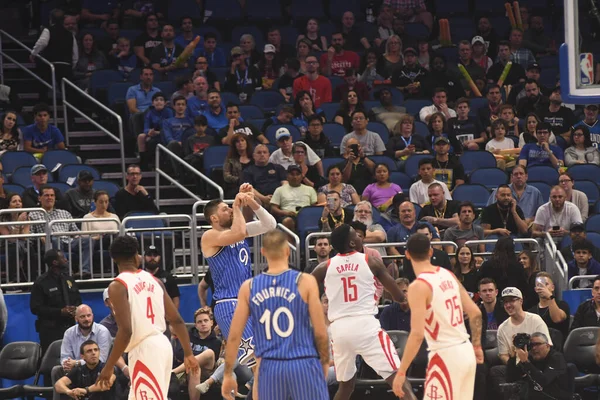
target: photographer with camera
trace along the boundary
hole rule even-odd
[[[507,392],[511,393],[514,398],[517,391],[520,399],[536,400],[541,399],[569,400],[573,398],[573,393],[569,391],[570,384],[566,360],[563,355],[549,344],[547,335],[540,332],[535,332],[531,336],[523,333],[517,334],[514,339],[517,354],[510,358],[507,364],[507,382],[515,383],[500,387],[506,397],[512,398]]]

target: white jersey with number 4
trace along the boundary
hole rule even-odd
[[[460,286],[453,274],[445,268],[437,267],[435,272],[424,272],[418,275],[417,279],[426,283],[430,288],[432,292],[432,297],[431,304],[427,306],[425,325],[425,335],[427,342],[429,351],[433,351],[461,344],[469,339],[464,322],[462,300],[461,302]]]
[[[366,254],[356,252],[345,254],[339,254],[330,259],[327,266],[327,270],[324,283],[325,287],[325,292],[329,302],[328,319],[332,322],[340,318],[352,316],[363,316],[377,313],[377,303],[379,299],[376,293],[376,279],[371,270],[368,264],[368,258]]]
[[[164,293],[163,289],[154,276],[143,270],[139,270],[136,272],[124,272],[119,274],[115,279],[121,283],[127,288],[131,318],[132,336],[125,352],[129,352],[138,345],[146,338],[153,335],[161,335],[165,332],[166,326],[164,304]]]

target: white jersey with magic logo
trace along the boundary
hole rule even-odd
[[[379,299],[377,295],[376,280],[368,264],[368,258],[366,254],[356,252],[345,254],[339,254],[330,259],[328,263],[327,270],[324,282],[326,295],[329,301],[328,319],[332,322],[340,318],[351,316],[356,316],[375,315],[377,312],[377,303]]]

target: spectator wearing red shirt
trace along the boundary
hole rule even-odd
[[[366,84],[362,82],[359,82],[356,74],[356,70],[351,68],[346,71],[344,79],[345,83],[337,86],[334,91],[334,101],[338,101],[346,98],[349,91],[354,91],[358,94],[358,99],[363,102],[369,100],[369,90]]]
[[[332,102],[332,93],[331,82],[326,78],[318,74],[318,65],[317,57],[314,55],[307,56],[305,61],[306,67],[306,75],[296,78],[293,83],[293,94],[295,98],[297,93],[304,90],[309,92],[314,102],[315,109],[320,107],[324,103]]]
[[[332,45],[328,50],[326,54],[322,54],[320,60],[321,69],[326,76],[335,76],[344,77],[347,70],[353,67],[356,71],[359,67],[360,61],[358,54],[353,51],[344,50],[345,40],[346,40],[344,34],[340,32],[336,32],[332,34]]]

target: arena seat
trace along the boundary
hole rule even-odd
[[[574,189],[578,190],[586,194],[588,198],[588,202],[591,207],[600,199],[600,191],[597,184],[590,180],[577,180],[575,183]],[[594,178],[591,175],[590,178]]]
[[[497,165],[496,160],[493,154],[487,151],[464,151],[460,158],[460,161],[463,166],[466,175],[470,175],[473,170],[480,168],[496,168]]]
[[[20,195],[24,192],[25,189],[26,188],[21,185],[17,184],[4,184],[3,186],[4,190],[8,193],[16,193]]]
[[[329,139],[334,147],[339,149],[343,137],[347,134],[346,131],[342,125],[335,123],[327,123],[323,125],[323,131],[328,139]]]
[[[5,344],[0,353],[0,379],[5,379],[15,381],[22,381],[33,377],[36,373],[41,355],[41,347],[39,343],[24,341],[20,341]],[[0,398],[7,399],[22,397],[24,393],[23,385],[18,384],[7,387],[0,388]]]
[[[222,21],[237,21],[242,19],[243,15],[242,10],[240,4],[237,0],[207,0],[205,4],[205,10],[211,11],[211,14],[209,20]]]
[[[212,171],[217,168],[222,168],[226,157],[229,150],[229,146],[209,146],[205,151],[203,155],[203,164],[205,173],[207,176],[211,176]]]
[[[24,396],[31,397],[40,397],[48,399],[52,399],[54,387],[52,386],[41,386],[41,379],[43,378],[46,382],[50,381],[51,372],[54,366],[57,366],[61,364],[61,351],[62,339],[52,342],[41,359],[40,366],[35,375],[35,377],[32,385],[23,385]]]
[[[415,130],[415,134],[421,136],[425,138],[430,134],[428,126],[424,123],[420,121],[415,120],[414,122]]]
[[[10,176],[17,168],[27,166],[31,167],[32,166],[38,164],[37,159],[31,154],[27,152],[23,151],[8,151],[3,153],[0,157],[0,161],[2,165],[4,175]]]
[[[384,144],[388,145],[387,144],[389,141],[389,131],[387,127],[387,126],[380,122],[368,122],[367,126],[367,130],[372,131],[378,134],[381,138]]]
[[[405,165],[405,173],[412,179],[418,179],[418,162],[422,159],[432,158],[432,155],[422,154],[416,154],[407,158]]]
[[[478,168],[472,172],[469,179],[471,184],[479,184],[484,186],[489,189],[495,189],[500,185],[508,183],[508,177],[505,171],[498,168]]]
[[[400,186],[404,192],[408,193],[409,190],[412,183],[412,181],[410,177],[406,174],[402,172],[395,171],[390,173],[390,181]]]
[[[395,161],[389,157],[388,156],[380,155],[373,155],[375,156],[371,156],[368,158],[376,164],[380,164],[381,163],[387,165],[390,172],[390,173],[393,172],[397,171],[397,166]]]
[[[31,167],[27,166],[23,166],[25,167],[20,167],[15,170],[11,176],[11,183],[26,187],[32,186],[31,175]],[[53,174],[48,173],[48,182],[53,182],[54,180]]]
[[[548,201],[549,199],[550,193],[552,186],[545,182],[533,181],[528,181],[527,184],[537,188],[541,193],[544,200],[544,201]]]
[[[476,184],[464,184],[454,188],[452,196],[453,199],[459,201],[469,201],[473,203],[476,208],[485,208],[490,195],[490,193],[486,187],[482,185]]]
[[[281,3],[277,0],[248,0],[246,4],[247,16],[250,21],[269,21],[269,22],[281,20],[282,18]]]
[[[75,182],[77,176],[80,171],[86,170],[90,172],[95,180],[100,180],[101,178],[100,173],[93,167],[88,165],[74,164],[67,164],[60,167],[58,175],[58,180],[65,183],[71,178],[75,178]]]
[[[333,123],[334,123],[334,119],[337,112],[340,107],[339,103],[324,103],[319,106],[324,113],[328,122]]]
[[[559,176],[558,172],[555,168],[548,166],[534,166],[529,168],[527,168],[528,180],[535,181],[545,182],[551,186],[557,185]]]
[[[291,14],[295,20],[307,20],[311,18],[316,18],[317,20],[321,20],[325,18],[325,14],[323,8],[323,2],[318,0],[291,0]]]
[[[567,362],[575,365],[580,373],[585,375],[575,377],[575,383],[576,387],[585,387],[598,384],[600,380],[600,376],[596,372],[598,371],[595,359],[595,350],[598,334],[598,327],[582,327],[574,329],[570,332],[564,344],[563,353]]]
[[[281,94],[281,93],[273,91],[258,91],[253,94],[250,99],[250,104],[258,106],[266,112],[274,112],[277,107],[282,103],[285,103],[285,100]]]
[[[337,165],[345,163],[345,159],[341,157],[334,157],[330,158],[322,158],[321,160],[323,168],[324,174],[327,175],[327,170],[333,165]]]
[[[240,112],[241,115],[244,120],[247,120],[252,119],[252,120],[265,118],[264,117],[264,112],[261,107],[258,106],[253,104],[250,104],[246,105],[241,105],[239,106]]]
[[[398,106],[402,106],[404,102],[404,96],[402,92],[395,87],[391,86],[382,85],[376,87],[370,91],[370,99],[379,101],[379,93],[383,88],[391,92],[393,104]]]
[[[589,180],[595,182],[596,184],[600,184],[600,166],[593,164],[577,164],[568,168],[568,172],[575,181],[576,186],[579,180]]]
[[[113,198],[120,189],[119,186],[112,182],[111,181],[95,180],[93,184],[93,189],[96,191],[102,190],[107,192],[109,196],[109,198]]]
[[[73,152],[66,150],[50,150],[45,152],[40,163],[44,164],[49,171],[53,171],[56,167],[59,164],[63,165],[68,164],[81,164],[78,158]]]

